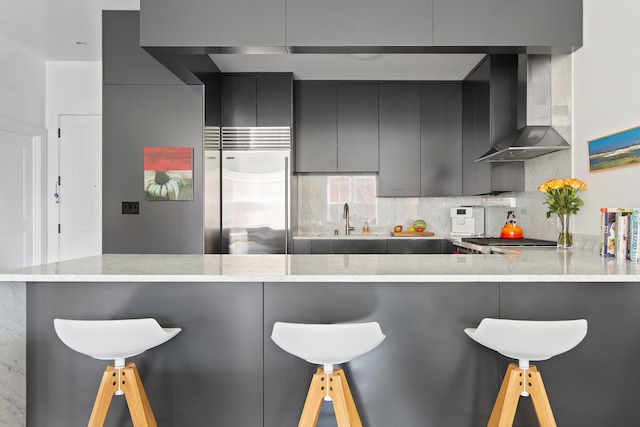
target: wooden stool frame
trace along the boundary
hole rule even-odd
[[[119,369],[108,365],[103,374],[92,412],[89,420],[88,427],[103,427],[114,393],[120,390],[124,393],[129,411],[133,422],[133,427],[158,427],[136,367],[133,362],[129,362],[124,367]]]
[[[526,370],[511,362],[508,367],[497,398],[490,417],[487,427],[512,427],[518,402],[522,392],[525,391],[529,393],[532,399],[538,422],[541,427],[556,427],[556,423],[551,408],[547,394],[540,374],[535,365],[532,365]]]
[[[327,395],[331,398],[338,427],[363,427],[360,419],[349,387],[344,373],[342,369],[337,369],[331,373],[325,373],[322,368],[318,368],[317,372],[313,375],[311,383],[302,412],[298,427],[316,427],[323,399]]]

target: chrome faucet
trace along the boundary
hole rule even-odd
[[[350,232],[355,229],[354,228],[354,227],[349,225],[349,207],[348,203],[344,203],[343,213],[343,217],[346,221],[345,226],[345,234],[350,236]]]

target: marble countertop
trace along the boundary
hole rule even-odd
[[[441,234],[437,234],[433,236],[392,236],[390,232],[376,232],[365,235],[360,232],[356,233],[355,232],[349,235],[341,234],[336,235],[334,234],[304,234],[293,236],[293,240],[308,239],[316,240],[329,239],[387,239],[385,240],[394,239],[437,239],[439,240],[444,239],[455,240],[455,238]]]
[[[550,282],[640,282],[639,264],[613,258],[604,258],[590,250],[575,248],[570,251],[559,251],[554,248],[527,248],[513,250],[508,254],[478,255],[163,255],[141,254],[109,254],[0,272],[0,282],[239,282],[314,282],[325,281],[362,282]]]

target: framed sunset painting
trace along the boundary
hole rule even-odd
[[[193,149],[189,147],[144,147],[144,192],[147,200],[162,201],[193,201]]]
[[[636,127],[597,139],[588,142],[590,172],[635,165],[640,165],[640,127]]]

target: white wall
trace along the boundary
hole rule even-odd
[[[53,195],[58,169],[57,132],[60,114],[101,114],[102,108],[102,62],[49,61],[46,65],[46,119],[48,134],[48,191]],[[57,235],[58,213],[54,198],[48,196],[48,258],[50,262],[58,260],[58,244]],[[101,152],[94,155],[101,157]]]
[[[573,155],[574,176],[586,182],[588,189],[582,193],[585,205],[578,214],[574,231],[579,234],[590,235],[599,235],[599,207],[640,207],[640,193],[637,186],[640,176],[640,166],[632,166],[590,173],[588,159],[588,141],[633,127],[640,126],[640,81],[639,77],[640,63],[639,47],[640,37],[640,27],[637,20],[640,15],[640,2],[633,0],[584,0],[584,45],[573,55],[574,67],[574,145]]]
[[[45,61],[5,39],[0,39],[0,115],[22,122],[44,128],[45,124]]]

